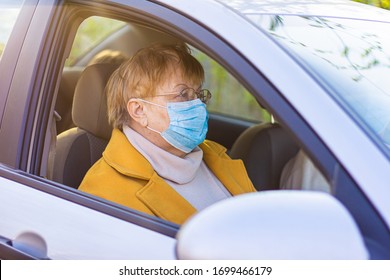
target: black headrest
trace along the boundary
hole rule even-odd
[[[119,66],[118,64],[103,63],[101,64],[96,64],[86,67],[76,85],[74,100],[73,99],[72,115],[73,121],[76,126],[85,130],[100,138],[109,139],[111,135],[112,129],[108,122],[107,111],[107,102],[105,92],[105,87],[110,76]]]

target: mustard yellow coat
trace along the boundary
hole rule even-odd
[[[130,143],[124,134],[120,130],[115,129],[101,159],[96,162],[87,173],[80,186],[79,190],[98,196],[134,209],[156,216],[174,223],[181,224],[192,215],[196,212],[196,209],[161,178],[154,170],[151,165]],[[251,182],[248,176],[245,168],[241,160],[233,160],[226,155],[226,149],[222,146],[214,142],[207,140],[199,146],[204,151],[203,160],[209,168],[232,195],[236,195],[256,191]]]

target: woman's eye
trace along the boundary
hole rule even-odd
[[[176,95],[175,95],[171,97],[172,101],[175,102],[182,102],[184,99],[181,93]]]
[[[182,90],[178,96],[179,98],[186,99],[188,98],[188,91],[184,90],[183,91]]]

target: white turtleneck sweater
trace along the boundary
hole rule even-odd
[[[160,177],[161,177],[196,209],[199,211],[212,204],[221,200],[232,196],[228,191],[209,169],[203,160],[203,152],[198,146],[183,158],[174,155],[160,148],[129,127],[124,125],[123,131],[129,141],[149,162]]]

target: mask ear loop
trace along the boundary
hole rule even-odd
[[[136,100],[146,103],[157,106],[162,108],[166,108],[165,109],[168,107],[152,102],[139,98],[135,98]],[[156,130],[148,126],[146,126],[146,128],[154,132],[159,134],[160,135],[163,133],[161,132]]]
[[[148,126],[145,127],[150,130],[151,130],[151,131],[159,134],[160,135],[163,133],[161,132],[160,132]]]

